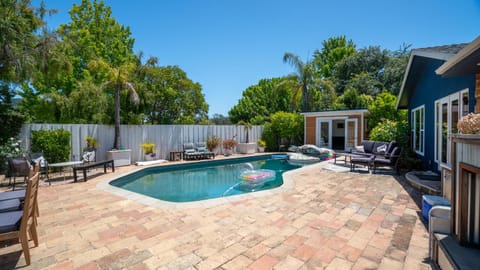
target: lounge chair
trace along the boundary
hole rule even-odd
[[[36,228],[36,223],[35,219],[36,217],[35,210],[37,207],[37,198],[39,179],[39,173],[37,172],[34,176],[29,179],[27,183],[26,195],[24,203],[23,210],[0,213],[0,241],[12,239],[17,239],[20,241],[25,258],[26,264],[30,265],[31,262],[29,250],[29,244],[28,240],[29,236],[33,239],[35,247],[38,246],[38,238]]]
[[[376,172],[376,168],[381,167],[389,167],[393,169],[398,174],[399,171],[398,166],[399,159],[401,155],[402,149],[401,147],[397,146],[392,150],[390,154],[383,157],[378,156],[374,157],[372,164],[374,174]]]
[[[184,153],[184,159],[187,160],[194,160],[213,157],[213,159],[215,155],[213,152],[209,152],[206,148],[205,143],[197,143],[195,148],[194,143],[187,143],[183,145]]]
[[[204,142],[199,142],[197,143],[196,144],[196,152],[200,154],[200,158],[215,158],[215,153],[212,152],[207,150],[206,143]]]
[[[198,155],[195,148],[193,143],[185,143],[184,145],[183,143],[184,159],[187,160],[191,160],[198,159]]]

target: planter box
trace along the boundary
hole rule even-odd
[[[237,148],[237,152],[243,154],[251,154],[255,153],[257,148],[257,144],[255,143],[238,143]]]
[[[113,159],[115,167],[122,166],[126,166],[131,164],[131,150],[129,149],[125,149],[127,150],[115,150],[107,151],[107,159]]]

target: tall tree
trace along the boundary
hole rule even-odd
[[[296,104],[292,105],[292,90],[296,85],[296,80],[288,78],[274,78],[270,79],[262,79],[255,85],[249,87],[242,92],[242,97],[234,107],[232,107],[228,113],[231,121],[235,123],[240,121],[249,122],[253,124],[263,124],[269,117],[272,114],[279,111],[289,111],[296,107]]]
[[[296,55],[288,52],[284,54],[283,61],[290,64],[296,71],[288,76],[296,79],[297,83],[296,92],[301,91],[302,97],[302,112],[306,112],[308,110],[309,90],[313,87],[315,79],[314,72],[314,67],[312,62],[304,62]]]
[[[88,65],[92,60],[101,59],[113,67],[119,67],[134,61],[135,57],[133,52],[134,40],[131,36],[129,27],[122,25],[112,17],[112,12],[110,7],[106,5],[102,0],[98,1],[82,0],[80,5],[74,4],[69,12],[71,20],[69,23],[60,25],[57,31],[62,41],[64,53],[68,56],[73,66],[73,76],[76,80],[80,80],[90,75],[88,72]],[[91,73],[96,83],[102,83],[102,78]],[[63,89],[68,95],[73,89]]]
[[[208,119],[208,105],[205,101],[201,85],[192,81],[183,70],[176,66],[171,66],[161,67],[150,64],[145,69],[142,77],[137,79],[141,82],[142,86],[141,96],[143,96],[143,110],[148,120],[151,124],[188,124],[199,123]]]
[[[0,126],[2,127],[0,133],[0,144],[5,143],[8,138],[12,136],[16,136],[25,118],[12,106],[12,99],[16,93],[14,89],[20,84],[27,81],[32,71],[33,56],[32,52],[36,44],[36,38],[35,33],[43,22],[31,5],[29,0],[0,0]]]
[[[130,96],[133,103],[138,104],[139,102],[139,98],[137,93],[132,83],[129,82],[129,78],[133,71],[135,66],[133,62],[129,63],[116,67],[111,66],[111,65],[102,59],[98,59],[90,62],[89,65],[90,70],[95,71],[103,75],[102,77],[107,78],[107,80],[104,84],[104,87],[114,87],[114,120],[115,132],[114,143],[113,148],[117,149],[121,146],[120,129],[120,95],[122,90],[127,90]]]
[[[322,49],[314,51],[314,58],[313,62],[315,66],[320,77],[325,77],[327,78],[332,76],[332,73],[335,68],[336,64],[352,55],[356,53],[356,47],[352,40],[347,40],[345,36],[339,36],[330,38],[322,42]]]
[[[337,64],[333,73],[337,94],[342,94],[347,87],[351,79],[356,75],[363,73],[370,75],[362,78],[373,78],[381,83],[380,77],[388,60],[388,50],[383,50],[378,46],[369,46],[361,49],[356,53],[344,59]],[[357,89],[360,93],[361,89]]]

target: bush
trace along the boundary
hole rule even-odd
[[[18,157],[24,154],[24,150],[21,145],[21,141],[17,140],[14,138],[9,138],[9,139],[5,144],[1,145],[0,146],[0,173],[2,173],[6,172],[7,166],[7,158],[12,157]]]
[[[49,163],[55,163],[69,161],[71,148],[70,141],[70,132],[62,129],[56,130],[39,130],[31,132],[31,152],[43,152],[46,159]]]
[[[402,148],[403,149],[402,154],[400,161],[400,167],[405,168],[409,170],[414,169],[418,169],[422,161],[418,159],[415,154],[411,149],[409,143],[409,127],[406,121],[399,121],[385,120],[372,129],[370,136],[371,140],[388,142],[393,140],[397,141]]]
[[[301,144],[303,141],[304,124],[304,119],[302,115],[293,113],[282,112],[278,112],[270,116],[271,121],[266,123],[262,136],[262,139],[266,142],[267,150],[270,151],[278,151],[280,144],[286,144],[286,148],[287,147],[293,144]]]
[[[401,146],[405,149],[405,148],[409,146],[408,141],[409,143],[409,130],[408,125],[406,121],[399,121],[399,122],[391,120],[385,120],[377,125],[375,128],[373,128],[370,134],[370,139],[376,141],[383,141],[387,142],[395,140]]]

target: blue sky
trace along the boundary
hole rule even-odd
[[[186,72],[189,78],[201,84],[206,101],[210,105],[209,116],[218,113],[228,116],[228,111],[237,103],[246,88],[257,83],[261,79],[287,75],[293,71],[289,65],[283,63],[282,58],[285,52],[295,53],[305,60],[311,59],[314,51],[321,48],[321,42],[333,36],[345,35],[360,48],[372,45],[378,45],[385,49],[396,50],[403,44],[410,44],[415,48],[469,42],[480,35],[478,28],[480,21],[480,0],[406,0],[400,1],[378,0],[339,0],[335,1],[307,0],[152,0],[104,0],[112,9],[112,14],[119,23],[129,26],[135,41],[135,52],[143,51],[146,56],[158,56],[160,66],[176,65]],[[47,19],[50,28],[55,28],[62,23],[68,23],[70,19],[68,12],[75,1],[44,0],[48,8],[58,8],[58,13]],[[40,1],[34,0],[34,5]]]

